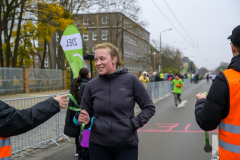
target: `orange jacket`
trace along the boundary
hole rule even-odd
[[[238,72],[232,69],[228,69],[228,70],[222,72],[225,76],[228,83],[229,89],[229,101],[230,107],[228,116],[224,119],[222,119],[219,125],[219,156],[220,160],[235,160],[240,159],[240,102],[239,104],[240,96],[240,72]]]

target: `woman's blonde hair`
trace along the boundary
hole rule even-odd
[[[113,59],[114,56],[117,56],[117,60],[116,65],[118,66],[122,66],[121,59],[122,55],[118,48],[112,44],[110,43],[104,43],[100,44],[96,44],[95,46],[95,50],[100,49],[106,49],[108,50],[111,57]]]

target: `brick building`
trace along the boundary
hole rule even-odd
[[[128,68],[129,72],[130,72],[139,76],[139,72],[147,69],[149,62],[146,55],[150,53],[150,45],[149,43],[150,33],[125,15],[119,12],[112,12],[110,13],[81,14],[76,15],[73,17],[74,23],[78,28],[81,34],[83,43],[83,48],[84,54],[94,54],[95,50],[94,45],[101,43],[111,43],[118,47],[122,54],[122,56],[124,67]],[[54,43],[52,42],[49,43],[49,49],[51,53],[55,53],[56,48],[56,55],[53,54],[49,57],[48,53],[46,53],[46,57],[44,62],[45,68],[49,68],[49,58],[51,58],[52,64],[52,68],[56,68],[58,54],[57,52],[59,48],[58,47],[59,35],[55,34],[53,37]],[[95,67],[93,67],[93,74],[94,78],[97,75]]]

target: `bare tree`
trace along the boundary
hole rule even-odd
[[[229,64],[225,62],[221,62],[219,65],[214,71],[215,74],[219,74],[222,70],[223,71],[227,69]]]

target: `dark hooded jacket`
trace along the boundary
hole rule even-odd
[[[59,102],[53,98],[50,98],[37,104],[33,106],[33,107],[21,110],[18,110],[0,100],[0,137],[9,137],[18,135],[26,132],[34,128],[43,123],[49,119],[54,115],[60,111],[59,104]]]
[[[82,108],[86,109],[90,116],[94,118],[89,141],[90,143],[94,143],[99,145],[117,148],[125,148],[138,146],[138,142],[137,129],[143,127],[155,113],[155,108],[151,99],[146,89],[139,79],[134,75],[130,73],[125,69],[119,67],[113,74],[107,75],[101,75],[89,81],[85,88],[84,94],[81,103]],[[134,112],[135,103],[136,101],[142,110],[135,118]]]
[[[159,74],[156,74],[155,78],[155,82],[161,81],[160,76]]]
[[[195,108],[195,112],[196,120],[199,126],[204,130],[208,131],[216,129],[220,122],[220,121],[228,116],[230,107],[229,104],[229,88],[227,80],[222,72],[216,78],[213,83],[210,89],[206,99],[201,99],[196,102]],[[228,69],[232,69],[236,71],[240,72],[240,55],[233,57],[230,64],[229,63]]]

